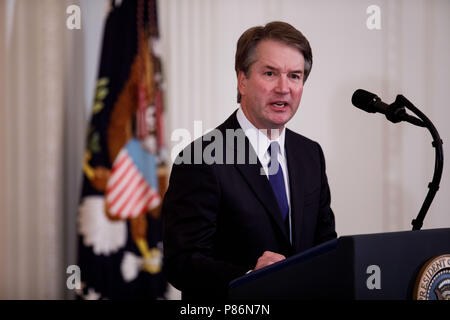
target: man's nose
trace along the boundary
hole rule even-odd
[[[277,82],[276,89],[275,87],[276,92],[281,94],[285,94],[289,93],[289,85],[288,80],[286,75],[280,75],[280,76]]]

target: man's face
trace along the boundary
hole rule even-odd
[[[295,48],[273,40],[264,40],[259,43],[255,49],[256,62],[251,65],[248,77],[248,79],[242,71],[238,73],[238,87],[241,94],[241,106],[245,115],[253,125],[259,129],[283,129],[285,124],[293,117],[297,110],[301,99],[303,88],[304,64],[305,64],[303,55]]]

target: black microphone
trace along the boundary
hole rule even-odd
[[[357,89],[352,96],[352,104],[358,108],[370,113],[374,113],[378,112],[381,113],[386,114],[388,107],[388,105],[381,101],[381,99],[376,95],[372,93],[362,89]]]
[[[385,114],[386,118],[394,123],[402,121],[406,121],[415,125],[422,127],[426,127],[430,132],[433,138],[432,146],[435,148],[435,168],[432,181],[428,186],[429,190],[416,219],[412,220],[413,230],[420,230],[423,224],[423,221],[437,191],[438,191],[443,169],[443,157],[442,142],[438,132],[431,121],[417,108],[407,99],[402,95],[397,95],[396,99],[393,104],[388,105],[382,101],[379,97],[372,93],[362,89],[357,89],[352,96],[352,104],[358,108],[370,113],[380,113]],[[417,118],[406,113],[406,108],[417,116]]]
[[[423,127],[425,126],[421,120],[417,118],[407,114],[404,106],[399,103],[400,99],[396,99],[396,101],[390,105],[385,103],[376,95],[372,93],[362,89],[357,89],[352,96],[352,104],[356,107],[370,113],[381,113],[385,115],[387,119],[394,123],[397,123],[401,121],[406,121],[413,124]]]

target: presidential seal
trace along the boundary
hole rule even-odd
[[[422,267],[416,280],[413,295],[413,299],[418,300],[450,300],[450,254],[445,254],[433,258],[427,261]]]

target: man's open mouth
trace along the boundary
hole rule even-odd
[[[277,108],[282,108],[288,105],[289,104],[283,101],[279,101],[271,103],[271,105]]]

